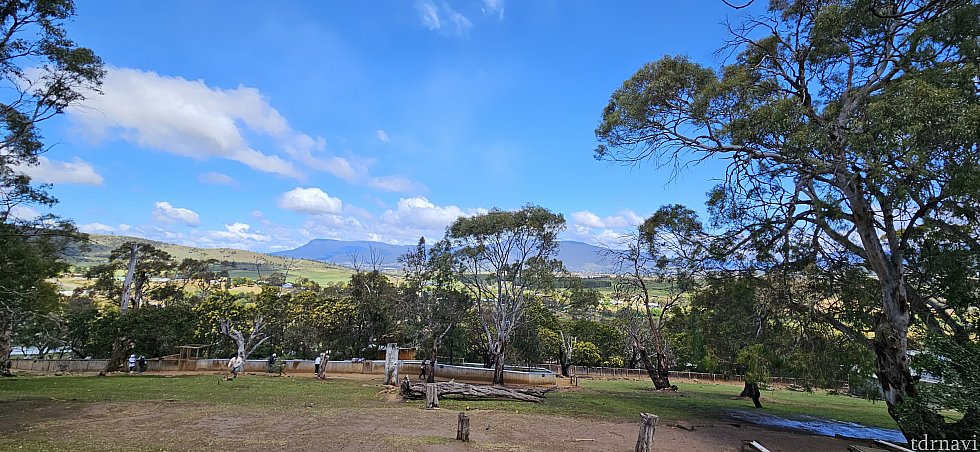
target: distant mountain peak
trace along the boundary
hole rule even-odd
[[[325,238],[317,238],[298,248],[270,253],[276,256],[310,259],[345,265],[351,264],[352,257],[356,256],[360,260],[370,259],[372,252],[381,259],[383,265],[392,266],[396,264],[398,257],[412,250],[417,245],[395,245],[372,241],[349,241]],[[604,257],[604,248],[578,241],[559,241],[559,250],[558,257],[569,271],[580,273],[612,273],[614,266]]]

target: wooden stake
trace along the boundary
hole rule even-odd
[[[457,435],[456,439],[465,442],[469,442],[469,418],[463,412],[459,412],[458,421]]]
[[[635,449],[635,452],[650,452],[652,447],[654,438],[656,425],[658,422],[658,416],[647,413],[641,413],[641,425],[639,434]]]
[[[429,383],[425,385],[426,401],[426,409],[439,409],[438,394],[438,388],[437,384],[433,383]]]

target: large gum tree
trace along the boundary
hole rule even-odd
[[[980,415],[975,405],[964,409],[961,420],[944,419],[923,397],[909,364],[910,332],[941,336],[962,344],[977,343],[977,328],[975,298],[952,298],[911,283],[909,265],[922,250],[922,237],[940,234],[958,248],[980,252],[977,207],[980,203],[980,104],[978,100],[980,7],[976,2],[953,0],[773,0],[766,13],[729,27],[728,64],[718,68],[706,67],[679,56],[667,56],[642,67],[613,94],[596,131],[599,159],[632,163],[651,159],[665,164],[709,159],[727,161],[726,179],[709,194],[709,210],[734,256],[755,256],[759,263],[827,269],[855,268],[876,285],[877,298],[864,325],[843,314],[858,302],[847,299],[846,288],[811,308],[844,333],[867,346],[876,358],[877,374],[888,409],[908,438],[971,438],[978,430]],[[842,307],[840,311],[823,310],[829,304]]]
[[[560,262],[552,259],[558,252],[557,234],[565,227],[564,217],[539,206],[528,205],[517,211],[492,210],[484,214],[458,218],[447,230],[446,239],[456,251],[457,269],[460,281],[470,293],[475,301],[489,358],[494,368],[493,384],[503,384],[504,353],[513,333],[521,322],[528,307],[536,296],[553,282],[553,274],[562,267]]]
[[[103,75],[102,62],[91,50],[77,45],[68,38],[63,23],[76,13],[71,0],[13,0],[0,2],[0,373],[6,372],[5,364],[11,352],[11,337],[15,329],[32,317],[43,316],[57,295],[45,280],[65,269],[55,261],[77,232],[72,225],[51,215],[30,218],[28,206],[51,206],[57,201],[23,172],[26,168],[39,164],[39,155],[45,151],[38,124],[62,112],[65,108],[82,100],[85,93],[96,92]]]

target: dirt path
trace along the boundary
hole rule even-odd
[[[9,439],[23,438],[42,439],[74,449],[223,450],[307,450],[374,451],[400,450],[421,451],[489,450],[524,451],[631,451],[635,444],[639,425],[555,416],[516,414],[512,412],[475,410],[467,413],[471,419],[471,444],[454,442],[457,412],[444,410],[429,411],[396,405],[378,409],[316,409],[260,410],[181,402],[75,404],[38,400],[5,403],[0,414],[0,432]],[[848,442],[836,439],[715,423],[694,426],[694,431],[668,426],[657,427],[654,451],[711,451],[738,450],[741,439],[755,439],[774,451],[844,451]]]

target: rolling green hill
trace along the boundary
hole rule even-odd
[[[274,272],[289,273],[288,280],[292,281],[299,277],[304,277],[322,284],[333,282],[347,281],[354,270],[343,266],[311,260],[276,256],[244,250],[223,248],[198,248],[125,236],[90,234],[90,241],[86,246],[80,245],[70,248],[63,257],[80,272],[92,266],[107,263],[112,250],[127,242],[134,241],[150,244],[170,254],[177,262],[187,257],[199,260],[214,259],[226,264],[221,267],[227,270],[232,277],[247,277],[255,279],[260,275],[266,276]]]

